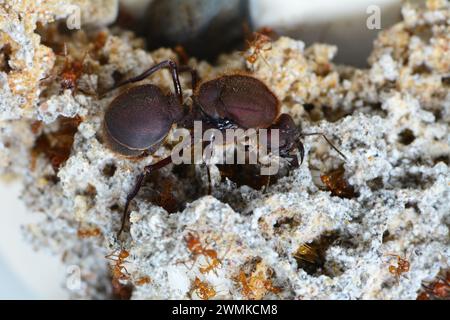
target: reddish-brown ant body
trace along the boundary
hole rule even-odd
[[[387,254],[387,256],[389,256],[397,258],[397,266],[393,265],[389,265],[389,272],[397,278],[397,280],[404,274],[410,271],[410,262],[405,258],[407,257],[403,258],[402,257],[396,254]]]
[[[196,277],[192,285],[192,287],[190,295],[194,292],[198,295],[197,296],[203,300],[208,300],[215,297],[216,295],[216,290],[208,283],[204,281],[202,281],[197,277]]]
[[[101,230],[97,227],[95,228],[85,229],[85,228],[77,230],[77,234],[78,238],[82,239],[94,237],[98,237],[102,234]]]
[[[106,256],[107,259],[114,261],[114,264],[112,268],[112,272],[113,280],[127,280],[131,277],[130,276],[124,265],[125,261],[125,259],[129,257],[129,252],[125,250],[121,250],[117,255],[113,254]]]
[[[251,39],[246,41],[248,49],[251,50],[251,53],[245,55],[246,61],[252,65],[256,63],[258,57],[262,57],[264,61],[268,64],[267,62],[261,54],[264,51],[270,51],[272,48],[272,37],[274,33],[272,29],[266,27],[258,31],[253,33]]]
[[[333,170],[326,174],[320,176],[321,180],[333,196],[337,196],[343,198],[347,198],[349,199],[355,197],[355,192],[353,187],[345,180],[344,175],[345,171],[343,167]]]
[[[199,268],[199,271],[204,274],[214,270],[221,264],[221,259],[218,258],[218,255],[216,250],[208,248],[201,243],[199,235],[189,232],[185,239],[187,246],[188,250],[189,250],[193,257],[194,261],[201,255],[203,255],[207,261],[207,265]]]
[[[124,265],[125,259],[129,257],[129,252],[123,249],[117,254],[117,255],[113,253],[106,256],[106,258],[113,261],[114,263],[111,269],[112,276],[112,280],[113,294],[123,300],[129,299],[131,295],[132,287],[128,284],[123,284],[123,281],[126,281],[130,279],[130,275]]]

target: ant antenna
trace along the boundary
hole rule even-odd
[[[347,157],[335,146],[331,142],[323,133],[319,132],[315,132],[311,133],[301,133],[301,135],[302,137],[318,135],[323,137],[328,144],[346,161],[347,161]]]

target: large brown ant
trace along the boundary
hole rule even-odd
[[[112,280],[113,294],[123,300],[128,299],[131,295],[131,286],[127,284],[123,284],[123,281],[127,281],[130,279],[130,275],[125,266],[124,265],[125,261],[129,256],[129,252],[123,249],[117,254],[112,253],[106,256],[106,258],[113,261],[114,263],[111,269],[112,276]]]
[[[156,85],[148,84],[135,86],[127,89],[116,97],[110,104],[105,113],[103,127],[105,142],[110,149],[124,156],[131,157],[141,157],[155,152],[168,135],[174,123],[191,128],[193,121],[202,121],[207,127],[222,130],[239,128],[260,130],[267,129],[269,137],[273,129],[279,130],[279,156],[288,160],[290,166],[296,168],[303,161],[304,149],[301,139],[308,135],[321,135],[341,156],[346,157],[321,133],[306,134],[301,132],[290,115],[280,112],[280,102],[273,92],[261,81],[249,75],[241,74],[224,75],[211,80],[198,83],[198,76],[196,71],[188,67],[179,67],[174,61],[166,60],[155,65],[139,75],[118,84],[114,88],[141,81],[159,70],[167,68],[171,73],[176,94],[165,93]],[[127,196],[119,236],[124,229],[130,203],[139,192],[146,176],[172,163],[172,157],[168,156],[156,163],[146,166],[138,176],[134,187]],[[193,99],[193,108],[185,107],[179,77],[179,72],[190,72],[192,77]],[[266,147],[271,150],[269,140]],[[300,163],[298,159],[297,150],[300,155]]]

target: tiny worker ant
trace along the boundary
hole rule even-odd
[[[201,281],[198,277],[196,277],[192,285],[191,291],[190,291],[189,295],[191,296],[194,291],[200,299],[204,300],[208,300],[215,297],[216,295],[216,290],[213,288],[214,287],[205,281]]]
[[[122,280],[127,280],[131,277],[127,270],[123,264],[127,261],[124,260],[129,257],[129,252],[123,249],[116,255],[113,253],[104,257],[112,261],[114,261],[114,264],[112,268],[112,273],[113,279]]]
[[[101,230],[97,227],[93,228],[89,228],[91,229],[85,228],[81,228],[77,230],[77,234],[78,238],[82,239],[94,237],[98,237],[102,234]]]
[[[355,192],[353,187],[345,180],[344,175],[345,171],[343,167],[333,170],[326,174],[320,176],[321,181],[325,184],[326,188],[331,192],[332,196],[337,196],[337,197],[350,199],[355,197]]]
[[[82,75],[84,71],[84,62],[87,56],[88,51],[85,52],[81,59],[74,59],[69,57],[66,44],[64,44],[64,63],[62,68],[57,75],[51,75],[46,77],[40,80],[45,82],[53,80],[56,78],[59,79],[60,91],[69,90],[76,93],[78,89],[77,84],[79,79]]]
[[[86,57],[87,53],[85,53],[81,60],[69,60],[66,56],[66,59],[62,70],[60,74],[61,79],[60,84],[62,90],[67,90],[77,91],[77,83],[83,72],[84,66],[84,61]]]
[[[266,59],[260,54],[264,51],[270,51],[272,48],[272,40],[274,33],[271,28],[265,27],[251,34],[248,41],[246,39],[247,47],[250,51],[251,49],[251,53],[245,54],[245,58],[247,62],[253,65],[257,60],[260,56],[268,66],[269,65]]]
[[[143,285],[151,283],[151,281],[150,277],[146,276],[144,276],[140,278],[135,281],[135,284],[138,286],[143,286]]]
[[[270,38],[262,34],[256,34],[255,36],[255,40],[254,40],[247,45],[249,45],[249,49],[253,49],[251,54],[246,56],[246,60],[251,64],[255,64],[257,60],[260,55],[267,65],[268,63],[265,58],[261,56],[261,51],[267,51],[271,50],[272,47]]]
[[[123,249],[117,254],[112,253],[104,257],[110,260],[115,262],[111,270],[112,276],[112,280],[113,294],[121,299],[125,300],[130,298],[132,289],[130,285],[124,284],[120,281],[126,281],[130,279],[130,275],[127,270],[123,264],[127,261],[124,260],[129,257],[129,252]]]
[[[221,263],[221,259],[218,258],[217,251],[213,249],[209,249],[201,243],[199,235],[189,232],[185,239],[187,246],[188,250],[190,251],[192,255],[194,260],[194,264],[199,255],[203,255],[207,261],[207,265],[198,269],[203,274],[207,273],[216,269]]]
[[[221,130],[241,128],[246,129],[267,129],[269,136],[273,129],[279,129],[279,156],[288,159],[289,165],[295,168],[299,166],[297,151],[300,155],[300,164],[304,157],[303,136],[320,135],[344,158],[346,157],[321,133],[302,133],[290,115],[280,112],[280,102],[273,92],[261,81],[254,77],[238,73],[226,75],[197,84],[198,76],[195,70],[187,66],[179,67],[173,60],[166,60],[153,66],[137,76],[117,84],[113,89],[143,80],[159,70],[168,68],[171,72],[175,93],[165,93],[158,86],[150,84],[139,85],[127,89],[118,95],[109,105],[104,116],[103,127],[104,139],[107,147],[123,156],[134,158],[154,153],[163,143],[175,123],[190,128],[193,121],[201,121],[210,127]],[[172,158],[169,156],[157,162],[144,167],[142,173],[138,175],[135,185],[126,198],[121,226],[118,233],[118,238],[124,229],[131,201],[137,196],[146,176],[172,163]],[[179,72],[191,72],[193,95],[193,109],[184,105],[182,91],[179,76]],[[267,143],[269,151],[271,146]]]
[[[241,270],[235,280],[240,284],[243,296],[247,299],[255,300],[255,299],[259,300],[263,298],[267,293],[271,293],[278,294],[283,290],[281,288],[273,286],[272,280],[266,277],[262,271],[257,270],[248,276],[245,272]]]
[[[399,280],[400,276],[401,276],[405,273],[409,272],[410,268],[410,262],[405,258],[407,257],[403,258],[402,257],[396,254],[387,254],[385,255],[397,258],[397,266],[393,265],[389,265],[389,272],[394,275],[397,279],[397,281]]]

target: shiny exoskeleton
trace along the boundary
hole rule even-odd
[[[295,150],[300,152],[300,164],[303,160],[304,150],[301,137],[312,134],[302,134],[289,114],[280,114],[280,104],[278,99],[268,87],[261,81],[251,76],[244,74],[224,75],[214,79],[197,84],[198,77],[196,71],[188,67],[178,67],[174,61],[166,60],[152,67],[141,74],[116,85],[115,89],[123,85],[140,81],[163,68],[169,68],[173,79],[175,94],[171,93],[166,94],[157,86],[148,84],[131,87],[123,92],[113,100],[107,109],[104,118],[104,135],[107,145],[114,151],[124,156],[131,157],[137,157],[153,153],[164,140],[168,134],[173,124],[177,123],[189,128],[193,120],[201,120],[208,126],[222,130],[230,128],[255,129],[268,129],[269,136],[272,129],[279,129],[279,155],[289,159],[290,166],[297,167],[299,164]],[[124,211],[124,216],[119,234],[123,231],[130,203],[138,193],[145,177],[152,172],[170,164],[172,161],[170,156],[146,167],[137,178],[136,185],[128,195]],[[189,108],[183,104],[183,97],[178,73],[187,71],[191,72],[193,92],[193,107]],[[320,133],[312,133],[321,135],[329,142],[327,138]]]

